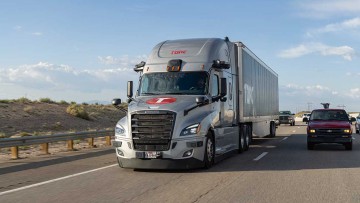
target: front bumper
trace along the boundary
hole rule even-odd
[[[291,124],[295,121],[292,120],[279,120],[279,124]]]
[[[137,156],[145,151],[135,150],[131,139],[113,141],[113,145],[115,148],[116,153],[119,164],[119,166],[124,168],[145,169],[181,169],[200,168],[204,166],[203,162],[205,149],[205,137],[188,137],[190,138],[176,139],[172,140],[170,145],[170,149],[166,151],[158,151],[160,155],[155,158],[145,158],[142,156]],[[184,155],[191,150],[191,155]]]
[[[204,167],[204,163],[203,162],[199,160],[194,158],[180,159],[136,159],[138,158],[129,159],[118,157],[117,156],[118,162],[120,167],[124,168],[141,169],[189,169],[200,168]]]
[[[330,135],[332,136],[326,135],[314,135],[312,134],[307,136],[307,141],[310,143],[318,144],[323,143],[334,143],[343,144],[352,142],[352,136],[350,135]]]

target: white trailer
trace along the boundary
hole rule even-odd
[[[132,81],[128,81],[128,106],[127,115],[116,124],[114,145],[118,161],[120,167],[129,168],[156,169],[181,169],[202,167],[209,168],[223,156],[235,151],[240,153],[248,149],[253,136],[275,136],[276,131],[275,122],[279,110],[278,105],[278,78],[276,73],[240,42],[230,42],[227,38],[223,39],[213,38],[197,39],[171,40],[162,42],[154,47],[147,61],[138,64],[134,70],[140,72],[139,85],[134,96]],[[121,99],[114,99],[112,103],[116,106],[121,103]]]

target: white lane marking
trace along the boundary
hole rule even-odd
[[[118,166],[118,164],[114,164],[112,165],[111,165],[95,169],[78,173],[62,177],[46,181],[30,185],[14,189],[2,192],[0,192],[0,196],[11,193],[27,189],[43,185],[54,182],[70,178],[82,175],[93,172],[101,170],[112,167],[117,166]]]
[[[288,139],[288,137],[284,137],[281,141],[286,141],[284,140]]]
[[[294,133],[297,131],[295,130],[291,131]]]
[[[258,156],[258,157],[252,160],[257,161],[259,160],[268,154],[268,152],[264,152]]]

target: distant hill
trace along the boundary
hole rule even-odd
[[[22,136],[27,135],[38,135],[65,132],[75,132],[91,130],[113,129],[119,119],[125,115],[121,111],[110,105],[104,105],[70,104],[66,102],[54,102],[50,100],[34,101],[24,99],[22,100],[0,100],[0,137],[9,137],[14,135],[18,135]],[[81,109],[86,113],[88,120],[67,113],[67,108],[71,105],[76,106],[74,107]]]

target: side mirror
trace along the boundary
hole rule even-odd
[[[117,106],[121,104],[121,99],[117,98],[112,100],[112,105]]]
[[[127,86],[127,96],[128,98],[132,98],[133,96],[133,81],[128,81]]]

